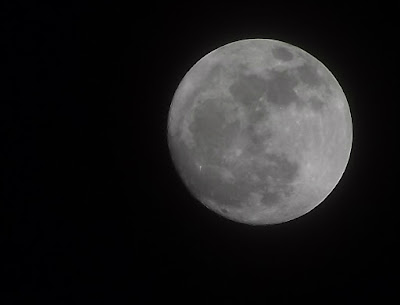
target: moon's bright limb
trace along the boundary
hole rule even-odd
[[[168,141],[173,161],[186,186],[195,197],[210,209],[232,220],[252,224],[272,224],[284,222],[298,217],[310,211],[325,199],[338,183],[348,162],[352,143],[352,124],[349,106],[339,83],[326,67],[314,57],[297,47],[280,41],[265,39],[250,39],[230,43],[211,52],[198,61],[187,73],[177,88],[170,109],[168,127]]]

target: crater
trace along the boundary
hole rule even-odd
[[[285,61],[289,61],[293,59],[293,55],[287,48],[283,47],[276,47],[271,50],[274,57],[279,60]]]

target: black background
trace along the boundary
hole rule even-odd
[[[239,5],[194,3],[176,4],[119,5],[113,2],[89,4],[42,4],[11,1],[1,8],[1,49],[6,53],[1,57],[0,148],[0,221],[1,273],[0,304],[19,304],[24,300],[46,304],[71,304],[93,302],[100,304],[158,304],[162,302],[216,304],[275,304],[316,300],[320,304],[359,304],[371,301],[385,303],[395,295],[395,258],[397,203],[393,198],[396,190],[395,148],[397,137],[396,114],[398,74],[398,7],[368,6],[339,6],[334,3],[316,7],[244,3]],[[238,224],[212,213],[192,198],[177,175],[169,156],[166,134],[168,111],[174,92],[187,70],[205,54],[226,43],[245,38],[270,38],[285,41],[302,48],[322,61],[338,79],[348,99],[353,120],[354,138],[349,165],[339,184],[322,204],[306,215],[288,223],[269,227]]]

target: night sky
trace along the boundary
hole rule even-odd
[[[395,295],[395,254],[398,207],[397,192],[397,114],[399,74],[397,39],[399,26],[398,7],[368,6],[337,6],[332,3],[317,7],[244,3],[240,7],[199,2],[179,5],[153,3],[121,5],[99,1],[91,5],[85,3],[40,5],[34,2],[8,1],[0,9],[1,64],[0,133],[0,274],[0,304],[35,304],[164,304],[168,302],[187,304],[283,304],[292,302],[315,301],[320,304],[362,304],[372,301],[386,305]],[[339,82],[348,99],[353,120],[353,146],[348,166],[339,184],[323,203],[303,217],[276,226],[250,226],[225,219],[210,211],[193,198],[184,186],[173,166],[167,146],[167,122],[169,107],[179,82],[194,63],[213,49],[233,41],[248,38],[267,38],[281,40],[302,48],[325,64]]]

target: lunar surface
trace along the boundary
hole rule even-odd
[[[282,223],[304,215],[321,203],[333,190],[343,175],[350,156],[352,141],[352,123],[350,111],[345,95],[332,73],[317,59],[303,50],[287,43],[268,39],[248,39],[227,44],[205,55],[187,72],[176,90],[170,109],[168,121],[168,144],[174,165],[187,188],[193,196],[211,210],[231,220],[243,223],[258,225]]]

